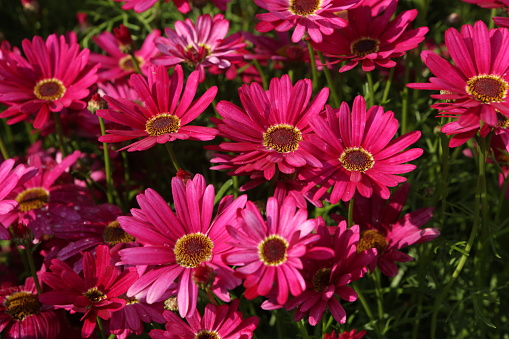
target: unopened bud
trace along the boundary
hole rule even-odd
[[[180,178],[183,181],[184,185],[188,182],[187,181],[192,179],[194,175],[190,172],[182,169],[179,169],[176,175],[176,177]]]
[[[175,312],[179,311],[178,310],[178,308],[177,297],[171,297],[164,301],[164,309]]]
[[[133,41],[130,33],[128,28],[121,24],[118,28],[113,28],[113,32],[118,43],[119,43],[119,47],[122,52],[128,52],[132,49],[133,43]]]
[[[31,229],[26,226],[25,224],[21,223],[15,223],[11,225],[9,229],[11,234],[11,239],[16,245],[21,246],[28,247],[26,246],[31,246],[34,239],[34,235]]]
[[[103,109],[107,108],[107,102],[101,97],[99,93],[94,93],[88,103],[88,110],[94,114],[99,109]]]
[[[193,273],[193,280],[196,285],[200,288],[204,289],[209,288],[211,287],[215,279],[216,274],[213,268],[204,264],[196,267]]]

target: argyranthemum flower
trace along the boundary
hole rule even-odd
[[[97,81],[96,71],[99,66],[87,67],[89,49],[80,50],[78,43],[74,41],[68,42],[65,37],[52,34],[44,41],[40,36],[35,36],[32,41],[25,39],[22,43],[23,50],[27,59],[26,62],[18,62],[19,57],[14,53],[7,53],[0,61],[0,102],[5,103],[8,107],[4,112],[0,113],[0,118],[9,118],[8,123],[13,124],[25,120],[35,118],[33,122],[35,128],[42,128],[47,121],[51,112],[60,113],[64,108],[77,109],[84,109],[88,105],[83,100],[88,96],[89,92],[88,88]]]
[[[221,14],[217,14],[213,18],[208,14],[197,17],[195,25],[190,19],[175,22],[175,30],[168,28],[164,29],[167,37],[160,37],[156,38],[156,45],[163,55],[153,59],[153,63],[168,66],[184,63],[187,64],[200,72],[200,83],[205,79],[205,68],[215,66],[226,71],[232,64],[241,62],[244,58],[240,52],[246,45],[243,41],[242,37],[240,33],[236,33],[226,37],[229,29],[229,21]]]
[[[394,15],[398,1],[393,1],[384,12],[377,16],[373,16],[370,7],[364,5],[348,11],[348,26],[336,31],[332,34],[324,37],[322,43],[313,43],[313,47],[330,57],[339,59],[339,61],[348,60],[350,61],[338,71],[344,72],[354,68],[357,64],[361,63],[363,71],[373,71],[376,65],[388,68],[396,66],[396,62],[391,59],[402,56],[408,51],[416,47],[423,39],[429,28],[408,29],[411,23],[417,15],[417,10],[411,10],[400,13],[391,22],[390,18]]]
[[[172,178],[172,191],[175,204],[176,215],[160,195],[150,188],[136,197],[142,209],[132,209],[132,217],[119,217],[118,220],[125,231],[134,236],[144,247],[124,249],[120,251],[122,264],[135,265],[157,265],[154,269],[143,275],[128,291],[128,297],[144,291],[140,296],[146,296],[147,302],[151,303],[169,296],[171,284],[176,280],[178,308],[181,316],[186,317],[194,313],[198,296],[198,283],[215,294],[224,301],[230,301],[228,290],[235,288],[241,281],[233,277],[233,270],[222,261],[221,255],[230,250],[232,246],[227,243],[230,239],[226,230],[226,225],[235,224],[236,211],[244,206],[248,197],[242,196],[234,200],[232,196],[225,197],[219,205],[217,214],[213,217],[214,201],[214,189],[212,185],[207,186],[203,177],[199,173],[185,183],[178,177]],[[209,279],[201,279],[204,273]]]
[[[60,337],[60,322],[57,315],[51,306],[41,304],[32,278],[28,278],[23,285],[4,289],[0,289],[0,332],[2,338],[9,339],[31,338],[32,339],[56,339]]]
[[[217,146],[208,147],[215,150],[240,153],[231,159],[232,165],[237,167],[236,173],[259,171],[263,171],[266,179],[270,180],[275,174],[277,170],[286,174],[293,174],[297,167],[321,167],[320,161],[312,154],[300,147],[301,142],[307,138],[312,131],[309,125],[310,119],[324,109],[324,105],[327,100],[329,92],[328,88],[323,88],[310,103],[312,92],[312,85],[309,79],[298,80],[294,87],[288,74],[280,78],[273,78],[270,83],[268,91],[264,91],[260,84],[254,83],[242,86],[239,90],[239,94],[243,109],[230,102],[222,101],[217,105],[217,111],[223,117],[222,121],[214,118],[214,122],[218,125],[219,135],[233,142],[224,142]]]
[[[509,117],[509,102],[506,97],[509,86],[509,33],[507,29],[498,28],[489,30],[484,22],[478,21],[473,25],[464,25],[459,33],[455,28],[448,29],[445,34],[445,42],[454,64],[449,63],[431,51],[422,51],[421,56],[423,61],[435,76],[430,78],[430,83],[417,83],[407,84],[409,88],[432,90],[439,90],[440,94],[430,95],[436,99],[450,101],[430,106],[440,110],[443,115],[457,118],[457,122],[461,127],[476,128],[481,122],[493,127],[499,123],[497,112]]]
[[[191,126],[187,125],[202,113],[213,100],[217,92],[217,86],[210,87],[199,99],[193,101],[198,85],[198,72],[191,72],[184,88],[184,76],[181,65],[177,65],[171,78],[163,66],[151,66],[147,81],[142,75],[136,74],[131,75],[131,83],[143,102],[144,106],[129,100],[120,98],[116,99],[105,94],[104,98],[108,103],[109,109],[97,110],[97,114],[106,120],[130,127],[133,130],[107,130],[107,134],[100,137],[99,141],[108,143],[124,141],[142,137],[142,139],[119,150],[138,151],[150,148],[157,144],[161,144],[179,139],[202,140],[212,140],[217,133],[214,129],[201,126]]]
[[[100,63],[101,67],[98,72],[99,80],[103,81],[119,79],[136,72],[131,55],[122,51],[118,41],[114,35],[110,32],[104,32],[93,38],[94,42],[109,55],[105,55],[96,53],[92,53],[89,58],[89,62],[93,64]],[[147,35],[140,49],[132,52],[142,72],[147,76],[151,58],[156,56],[160,53],[156,48],[154,39],[160,35],[160,30],[154,30]]]
[[[165,311],[164,316],[166,320],[166,331],[156,329],[149,332],[150,337],[156,339],[207,339],[251,339],[256,328],[259,322],[259,318],[254,316],[244,319],[242,313],[238,311],[239,299],[235,299],[230,305],[222,305],[216,306],[210,303],[206,305],[203,318],[196,309],[190,316],[186,317],[188,323],[186,323],[174,313],[170,311]]]
[[[336,321],[340,323],[346,323],[346,313],[338,299],[343,299],[349,302],[357,300],[357,294],[348,284],[363,277],[367,270],[366,266],[375,259],[375,251],[370,249],[359,251],[358,246],[360,232],[358,224],[348,228],[345,220],[339,223],[332,237],[321,219],[322,224],[316,232],[321,236],[317,244],[334,250],[334,258],[327,260],[316,258],[319,260],[311,260],[305,265],[303,274],[306,280],[306,288],[303,293],[287,302],[285,306],[287,310],[296,309],[294,318],[297,322],[307,316],[310,324],[314,326],[321,320],[324,312],[328,308]]]
[[[325,333],[324,335],[324,339],[359,339],[363,338],[366,333],[366,331],[362,331],[358,332],[354,328],[354,330],[344,332],[336,334],[336,331],[332,331],[331,333]]]
[[[275,197],[270,197],[267,202],[266,213],[266,222],[262,217],[259,210],[254,203],[248,202],[245,209],[239,210],[237,220],[240,227],[227,226],[228,232],[235,241],[232,244],[236,249],[223,256],[226,263],[237,266],[235,272],[244,279],[244,285],[246,289],[244,296],[248,299],[252,299],[258,296],[266,296],[271,292],[275,293],[270,297],[282,306],[287,300],[290,292],[294,297],[302,293],[306,286],[301,273],[303,257],[314,257],[326,260],[334,256],[331,249],[315,246],[307,247],[319,239],[319,235],[311,234],[316,228],[317,224],[315,219],[308,219],[306,209],[297,209],[295,200],[290,196],[280,205]]]
[[[92,334],[97,322],[97,317],[107,320],[111,318],[112,313],[126,306],[126,300],[120,297],[138,278],[138,274],[134,268],[130,268],[123,271],[111,264],[111,258],[110,249],[105,245],[99,245],[96,249],[95,257],[89,252],[83,252],[83,271],[81,275],[77,274],[65,263],[57,259],[51,261],[50,271],[42,273],[43,282],[54,290],[42,293],[38,298],[45,304],[58,306],[75,312],[84,313],[83,318],[82,337],[86,338]]]
[[[316,185],[320,186],[312,199],[319,199],[331,187],[330,200],[333,205],[341,200],[346,201],[350,200],[356,191],[366,197],[371,197],[373,192],[384,199],[389,198],[390,193],[388,187],[394,187],[407,179],[396,174],[411,172],[417,166],[404,163],[418,158],[424,151],[418,148],[403,150],[418,140],[421,134],[419,131],[410,132],[393,140],[399,125],[398,120],[394,117],[394,113],[390,111],[385,112],[381,106],[373,106],[367,112],[365,101],[362,96],[356,96],[351,112],[347,103],[343,102],[339,110],[334,110],[327,106],[327,119],[317,116],[311,120],[311,124],[316,133],[304,146],[310,153],[317,154],[323,162],[323,168],[315,170],[306,170],[301,175],[301,179],[310,181],[303,192],[313,189]]]
[[[116,2],[124,2],[122,9],[126,10],[133,9],[136,13],[140,13],[145,11],[153,7],[159,0],[113,0]],[[190,11],[190,6],[188,0],[173,0],[176,7],[181,13],[186,13]],[[165,3],[171,0],[164,0]]]
[[[262,8],[270,11],[267,13],[257,14],[257,18],[261,20],[254,28],[260,32],[267,32],[273,30],[280,32],[289,30],[293,27],[292,41],[295,43],[302,39],[306,33],[315,42],[321,42],[323,37],[333,33],[334,29],[338,29],[346,26],[347,24],[345,20],[337,16],[336,13],[342,11],[352,8],[359,4],[362,0],[346,0],[342,1],[332,0],[268,0],[255,0],[255,3]]]
[[[354,222],[360,226],[361,238],[357,246],[358,252],[371,248],[377,248],[377,257],[369,266],[372,272],[377,265],[383,274],[393,278],[398,272],[397,265],[393,262],[407,262],[413,260],[411,256],[399,250],[405,247],[433,240],[441,234],[437,228],[421,228],[433,217],[433,208],[422,208],[399,217],[408,196],[410,185],[406,183],[398,189],[387,203],[377,196],[373,196],[369,199],[356,195],[354,206]]]

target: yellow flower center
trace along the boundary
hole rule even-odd
[[[387,246],[387,241],[385,236],[374,230],[367,230],[363,232],[362,231],[361,236],[356,249],[358,254],[359,253],[372,248],[376,248],[378,255],[384,251]]]
[[[88,298],[87,299],[93,303],[96,303],[101,301],[107,298],[107,296],[96,287],[93,287],[88,290],[88,291],[84,293],[84,296]]]
[[[316,292],[320,293],[324,292],[331,283],[330,281],[332,268],[322,268],[317,271],[313,276],[312,280],[313,288]]]
[[[180,120],[177,116],[170,114],[166,113],[162,113],[155,116],[146,122],[146,132],[151,136],[158,136],[170,133],[174,133],[178,131],[180,127]]]
[[[482,103],[498,102],[502,102],[506,98],[507,92],[509,85],[501,76],[497,75],[479,75],[471,78],[467,81],[466,89],[467,93],[474,96],[476,100],[480,101]]]
[[[212,255],[213,243],[208,236],[201,233],[193,233],[185,235],[177,240],[174,249],[174,253],[176,257],[176,261],[180,266],[188,268],[194,268],[203,262],[211,259]]]
[[[34,88],[34,95],[39,99],[43,100],[54,101],[61,98],[66,93],[66,89],[62,82],[58,79],[54,78],[44,79],[37,82]]]
[[[287,249],[289,245],[287,241],[283,238],[278,235],[271,235],[263,240],[259,245],[258,248],[259,257],[264,264],[270,266],[277,266],[282,264],[287,261]]]
[[[115,220],[107,225],[108,226],[104,229],[103,236],[103,241],[111,245],[115,245],[120,243],[124,243],[135,242],[135,237],[129,234],[122,229],[119,222]]]
[[[6,308],[6,313],[16,320],[21,321],[31,315],[38,313],[40,309],[41,305],[37,296],[29,292],[16,292],[6,297],[4,304]]]
[[[18,194],[15,199],[18,203],[21,211],[23,212],[27,212],[31,210],[40,208],[44,206],[48,203],[49,199],[49,192],[45,189],[41,187],[37,187],[33,188],[30,188]]]
[[[369,152],[365,150],[361,147],[354,147],[350,148],[346,148],[341,155],[339,159],[345,169],[349,171],[358,171],[363,172],[373,167],[375,162],[373,156]]]
[[[307,16],[313,14],[319,9],[321,8],[321,5],[322,1],[320,0],[290,0],[290,7],[289,9],[293,14],[301,16]]]
[[[196,334],[194,338],[195,339],[221,339],[221,337],[214,331],[202,330]]]
[[[268,149],[274,150],[280,153],[286,153],[294,151],[298,148],[300,140],[302,142],[302,135],[299,129],[291,125],[284,124],[271,125],[263,135],[263,142],[264,146]]]
[[[379,50],[380,41],[377,39],[372,38],[368,37],[364,37],[359,39],[352,42],[350,47],[351,51],[352,54],[358,57],[363,57],[369,54],[378,52]]]
[[[119,60],[119,67],[125,71],[134,72],[136,69],[133,62],[131,55],[126,55]],[[135,58],[137,62],[139,67],[141,68],[145,62],[143,58],[139,56],[135,56]]]

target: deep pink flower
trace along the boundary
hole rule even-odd
[[[484,8],[500,8],[505,6],[508,4],[504,4],[503,0],[461,0],[464,2],[471,4],[477,5]]]
[[[337,336],[335,331],[332,331],[329,335],[329,333],[324,334],[324,339],[359,339],[363,338],[366,333],[366,331],[362,331],[358,332],[355,329],[350,331],[346,331],[342,333],[338,333]]]
[[[94,53],[90,53],[89,62],[93,64],[100,63],[101,67],[98,72],[99,80],[102,81],[120,79],[136,72],[131,55],[122,50],[116,37],[110,32],[102,32],[99,36],[93,37],[94,42],[109,55],[105,55]],[[132,52],[143,74],[148,75],[149,66],[151,65],[150,59],[158,55],[159,52],[156,48],[154,41],[156,37],[160,36],[160,30],[153,30],[145,39],[140,49]]]
[[[470,130],[477,128],[482,122],[492,127],[498,124],[497,112],[509,117],[509,102],[506,97],[509,86],[509,33],[507,29],[488,29],[485,23],[481,21],[477,21],[474,26],[464,25],[459,33],[455,28],[448,29],[445,34],[445,41],[454,65],[430,51],[422,51],[421,57],[435,77],[431,77],[429,83],[419,83],[407,84],[410,88],[430,90],[440,90],[440,94],[431,95],[432,98],[449,101],[430,106],[440,110],[443,115],[457,118],[457,123],[463,128]],[[446,133],[452,134],[450,130]]]
[[[42,273],[42,279],[53,291],[42,293],[39,298],[44,304],[55,305],[75,312],[84,313],[83,318],[82,337],[86,338],[92,334],[97,322],[97,317],[104,319],[110,319],[113,312],[124,307],[127,300],[119,297],[138,279],[138,274],[134,268],[130,268],[121,272],[118,267],[112,266],[109,246],[99,245],[96,249],[95,259],[90,252],[83,252],[83,271],[81,275],[77,274],[65,263],[57,259],[53,259],[50,271]]]
[[[194,313],[198,296],[198,283],[213,292],[224,301],[230,301],[228,290],[235,288],[241,281],[233,277],[233,270],[222,262],[221,255],[230,250],[232,246],[227,243],[230,239],[226,230],[226,225],[235,224],[236,210],[243,207],[247,199],[246,195],[234,200],[232,196],[225,197],[219,205],[217,214],[213,217],[214,201],[214,189],[212,185],[207,186],[202,175],[198,174],[184,184],[182,180],[176,177],[172,179],[172,189],[176,213],[174,213],[160,195],[148,188],[145,193],[136,196],[141,209],[131,209],[133,217],[119,217],[118,220],[124,230],[135,237],[145,247],[124,249],[120,251],[122,264],[135,265],[157,265],[154,269],[145,274],[129,289],[128,296],[139,294],[146,297],[148,303],[153,303],[162,297],[167,298],[171,291],[171,285],[176,279],[178,307],[181,316],[186,317]],[[199,274],[203,274],[202,270],[209,271],[209,281],[197,280]]]
[[[205,77],[205,68],[215,66],[226,71],[232,64],[240,62],[244,59],[242,53],[238,53],[245,47],[241,34],[237,33],[227,36],[229,28],[229,21],[221,14],[217,14],[213,18],[208,14],[198,16],[195,24],[188,18],[183,21],[175,21],[175,30],[167,27],[165,31],[167,38],[163,37],[156,38],[156,46],[164,54],[152,60],[155,64],[169,66],[184,63],[189,65],[200,72],[200,82],[204,81]]]
[[[266,296],[272,292],[271,298],[281,305],[287,301],[290,292],[294,297],[305,291],[305,282],[299,269],[302,269],[302,257],[320,258],[325,260],[333,256],[333,252],[327,248],[314,246],[310,248],[307,246],[318,240],[319,236],[311,233],[316,229],[316,219],[307,219],[307,211],[303,209],[297,209],[295,200],[289,196],[281,205],[274,197],[269,197],[267,204],[265,221],[254,203],[248,202],[245,209],[239,210],[237,219],[240,227],[227,226],[228,232],[235,241],[232,244],[236,249],[223,256],[224,260],[231,265],[237,266],[235,273],[244,278],[245,296],[248,300],[259,296]]]
[[[319,199],[328,189],[332,187],[329,200],[333,204],[351,199],[356,191],[366,197],[370,197],[373,193],[387,200],[390,194],[388,187],[394,187],[407,179],[396,174],[411,172],[417,166],[404,163],[418,158],[424,151],[419,148],[403,150],[416,142],[422,134],[418,131],[410,132],[395,139],[399,124],[392,111],[385,112],[381,106],[373,106],[367,112],[365,101],[362,96],[356,96],[351,112],[347,103],[343,103],[338,111],[327,107],[327,120],[318,115],[310,122],[316,133],[304,145],[309,152],[320,156],[323,161],[323,169],[305,171],[301,174],[301,178],[310,182],[303,190],[305,192],[317,185],[321,186],[316,192],[313,199]]]
[[[259,322],[259,318],[254,316],[244,319],[242,313],[238,311],[239,299],[235,299],[230,305],[224,305],[216,306],[211,303],[206,305],[203,318],[196,309],[190,316],[186,317],[187,324],[175,314],[169,311],[164,311],[164,316],[166,320],[166,331],[155,329],[149,333],[150,337],[156,339],[185,339],[208,338],[235,339],[251,339],[256,328]]]
[[[9,107],[0,114],[1,118],[9,118],[8,123],[12,124],[35,117],[34,128],[42,128],[47,121],[51,112],[61,112],[64,108],[79,109],[86,109],[86,102],[82,100],[90,94],[88,88],[97,81],[96,71],[99,66],[87,67],[89,49],[80,50],[80,47],[72,36],[69,43],[65,37],[52,34],[44,41],[40,36],[35,36],[31,42],[27,38],[21,43],[27,60],[19,63],[19,57],[14,53],[5,54],[0,61],[0,102],[6,103]]]
[[[133,9],[136,13],[140,13],[145,11],[153,7],[159,0],[113,0],[116,2],[124,2],[122,9],[126,10]],[[190,11],[190,6],[188,0],[173,0],[174,4],[181,13],[186,13]],[[165,3],[171,0],[164,0]]]
[[[221,101],[217,106],[217,111],[224,118],[212,120],[218,125],[219,135],[232,141],[208,148],[228,152],[240,153],[231,159],[232,165],[237,167],[235,173],[250,173],[254,171],[263,171],[266,179],[270,180],[278,170],[285,174],[293,174],[298,167],[321,167],[320,161],[313,155],[300,146],[312,131],[309,122],[311,118],[323,110],[329,92],[328,88],[323,88],[310,103],[312,88],[311,81],[307,79],[300,80],[293,86],[288,74],[280,78],[273,78],[270,83],[268,91],[264,91],[260,84],[254,83],[242,86],[239,90],[239,94],[243,109],[228,101]]]
[[[100,137],[99,141],[108,143],[129,140],[142,137],[142,140],[133,143],[119,150],[138,151],[150,148],[157,144],[161,144],[179,139],[202,140],[210,140],[214,138],[217,132],[211,128],[200,126],[191,126],[187,125],[202,113],[213,100],[217,92],[217,86],[210,87],[199,99],[193,101],[198,85],[198,72],[191,72],[184,88],[184,76],[181,65],[177,65],[170,79],[164,66],[151,66],[149,71],[148,82],[142,75],[136,74],[131,75],[131,82],[145,106],[139,104],[132,101],[121,98],[116,99],[107,95],[103,98],[108,102],[109,109],[98,110],[96,114],[107,120],[132,128],[132,130],[107,130],[108,134]]]
[[[254,0],[257,5],[269,11],[268,13],[257,14],[257,18],[261,20],[254,28],[260,32],[267,32],[273,30],[280,32],[287,31],[294,27],[292,41],[295,43],[302,39],[306,32],[312,40],[317,43],[322,41],[322,35],[326,36],[332,34],[335,30],[346,26],[346,21],[336,15],[336,12],[347,10],[352,8],[359,4],[362,0],[345,0],[343,1],[333,0]]]
[[[377,257],[369,266],[372,272],[377,265],[383,274],[392,277],[397,276],[398,268],[394,262],[407,262],[414,259],[410,256],[400,251],[401,248],[433,240],[440,235],[438,228],[421,228],[433,217],[433,208],[424,208],[408,213],[401,217],[399,217],[406,201],[410,188],[410,184],[404,184],[395,192],[387,203],[375,195],[368,199],[359,195],[355,197],[353,222],[359,224],[361,231],[361,239],[357,247],[358,252],[371,248],[377,248]]]
[[[330,35],[324,37],[323,42],[319,43],[313,43],[313,47],[330,57],[338,58],[338,61],[350,60],[345,66],[341,67],[340,72],[344,72],[354,68],[357,64],[361,63],[363,71],[373,71],[376,65],[388,68],[396,66],[396,62],[391,59],[402,56],[408,51],[416,47],[423,39],[428,30],[427,26],[416,29],[408,29],[411,23],[417,15],[417,10],[411,10],[400,13],[391,21],[397,6],[398,1],[393,1],[381,15],[373,16],[371,8],[364,5],[348,11],[348,26],[336,31]]]
[[[60,337],[60,322],[57,315],[51,306],[41,304],[32,278],[28,278],[23,285],[0,290],[0,331],[2,338],[9,339],[31,338],[32,339],[56,339]]]
[[[328,308],[336,321],[340,323],[346,323],[346,313],[337,298],[352,302],[357,299],[357,294],[348,284],[363,277],[367,270],[366,266],[375,259],[376,252],[372,250],[358,252],[358,245],[360,233],[358,224],[348,228],[345,221],[341,221],[337,227],[332,237],[324,224],[319,227],[317,232],[320,236],[318,246],[325,246],[334,250],[334,258],[329,260],[314,260],[304,266],[303,274],[306,280],[306,288],[303,293],[287,302],[285,306],[286,310],[296,309],[294,318],[297,322],[307,316],[310,324],[314,326],[321,320],[324,312]]]

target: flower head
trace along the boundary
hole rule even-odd
[[[44,41],[40,36],[35,36],[31,42],[27,39],[22,41],[23,50],[27,59],[20,62],[21,57],[13,53],[6,54],[0,61],[0,101],[10,107],[0,114],[1,118],[9,118],[8,123],[12,124],[35,117],[33,124],[35,128],[42,128],[49,118],[50,112],[60,113],[64,108],[79,109],[87,108],[84,100],[89,94],[88,88],[97,81],[96,71],[99,66],[87,67],[89,52],[88,48],[81,50],[77,42],[73,41],[68,42],[65,37],[52,34]]]
[[[113,0],[116,2],[124,2],[122,9],[126,10],[133,9],[136,13],[140,13],[148,10],[154,6],[158,0]],[[181,13],[186,13],[190,11],[190,6],[188,0],[173,0],[176,7]],[[165,3],[172,0],[164,0]]]
[[[217,92],[217,86],[210,87],[199,99],[193,101],[198,85],[198,72],[191,73],[184,88],[184,76],[181,66],[177,65],[170,79],[164,66],[151,66],[148,81],[141,75],[135,74],[131,75],[131,83],[143,102],[144,106],[126,99],[111,97],[107,95],[104,97],[110,108],[105,110],[98,110],[96,114],[107,120],[133,128],[129,130],[107,130],[108,134],[100,137],[99,141],[110,143],[123,141],[142,137],[142,140],[133,143],[119,150],[138,151],[150,148],[157,144],[161,144],[179,139],[202,140],[210,140],[214,138],[217,132],[211,128],[199,126],[191,126],[187,125],[202,113],[213,100]]]

